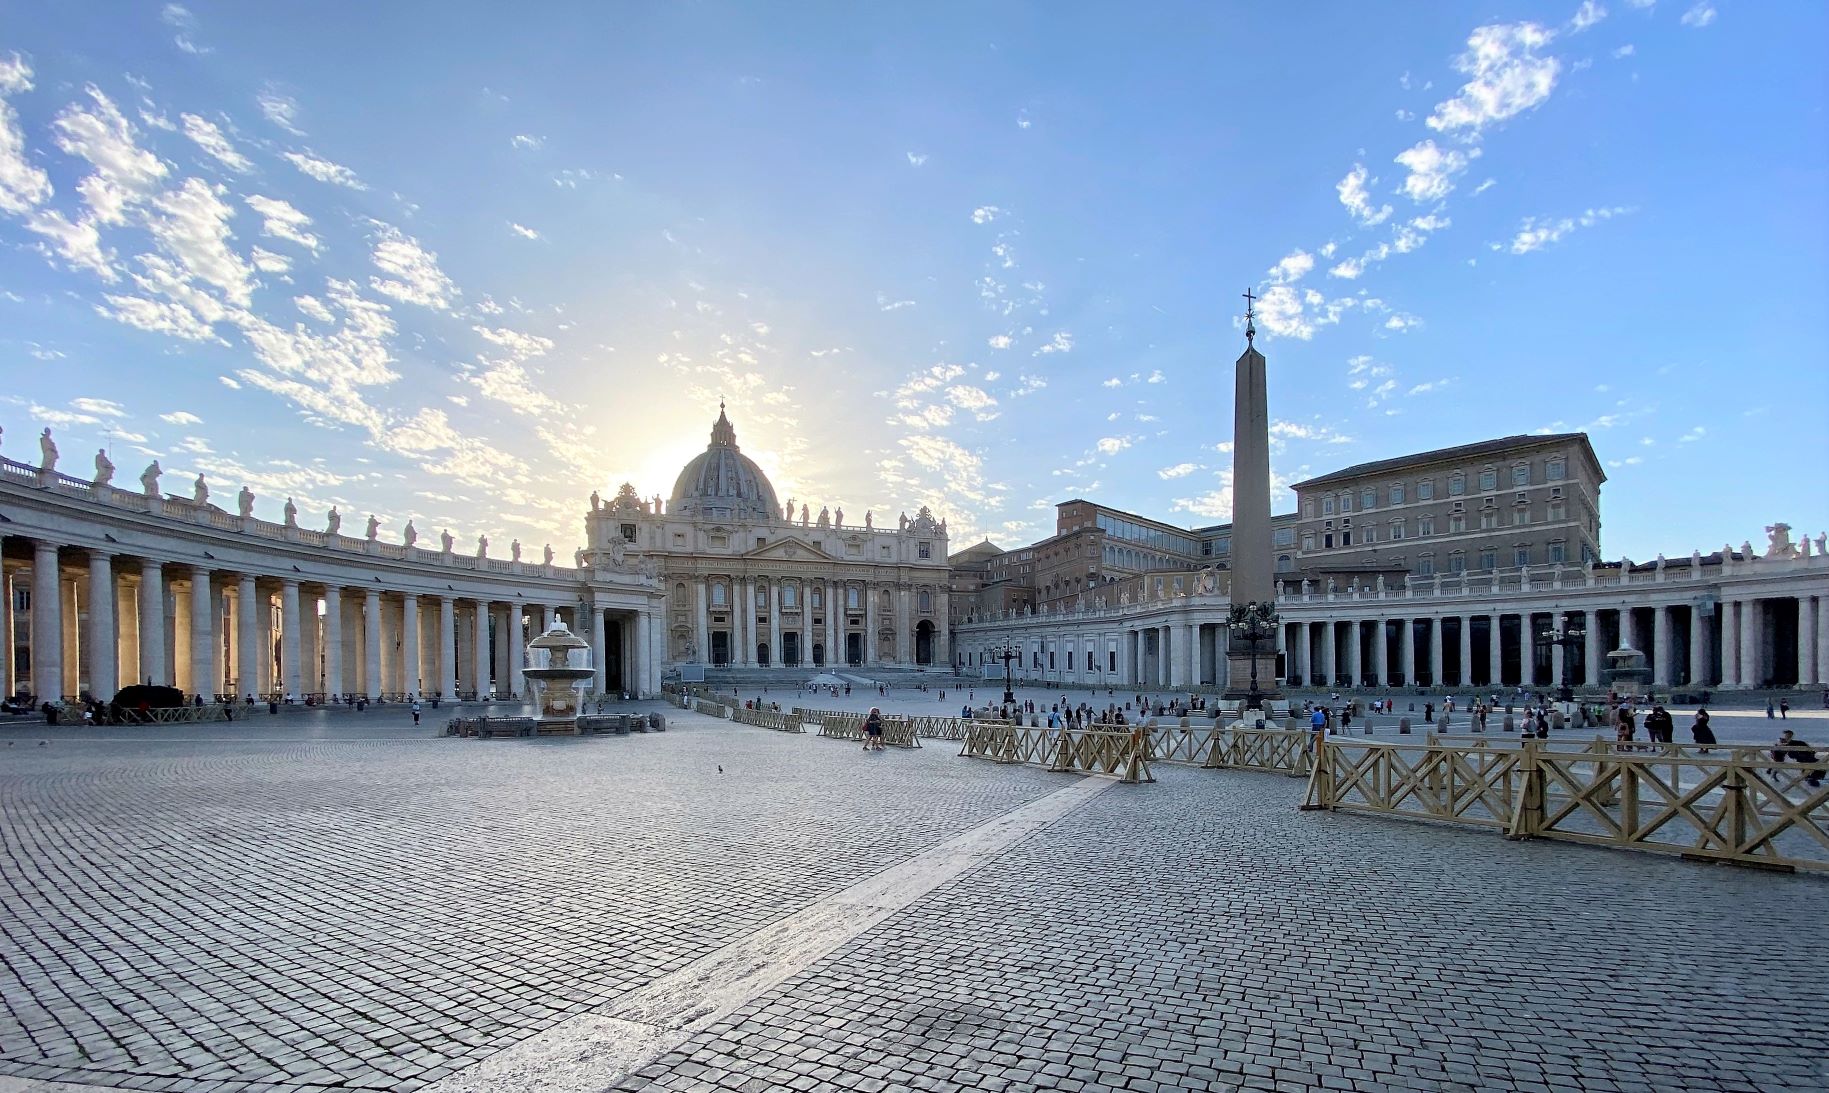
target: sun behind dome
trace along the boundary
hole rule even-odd
[[[686,464],[675,483],[668,507],[669,512],[678,515],[730,520],[775,523],[783,516],[772,484],[755,462],[742,454],[736,442],[733,428],[720,402],[720,415],[712,427],[710,443],[705,451]]]

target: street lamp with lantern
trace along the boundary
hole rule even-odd
[[[1569,682],[1569,662],[1573,653],[1584,646],[1587,636],[1587,631],[1584,625],[1570,623],[1564,615],[1561,631],[1547,631],[1535,637],[1535,643],[1542,648],[1560,648],[1563,652],[1557,699],[1559,703],[1570,703],[1573,699],[1573,689]]]
[[[1005,671],[1006,684],[1002,699],[1004,704],[1013,704],[1015,700],[1012,682],[1011,665],[1014,660],[1019,659],[1019,655],[1010,643],[1006,642],[1004,649],[999,653],[994,655],[994,659],[998,659],[1003,662]]]
[[[1250,654],[1250,666],[1249,689],[1246,708],[1262,709],[1262,699],[1258,679],[1258,656],[1260,643],[1275,638],[1280,622],[1274,603],[1251,602],[1231,605],[1227,625],[1235,641],[1245,644]]]

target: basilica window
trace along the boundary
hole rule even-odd
[[[636,524],[620,524],[619,530],[625,542],[632,543],[636,542],[637,536]]]
[[[880,548],[880,555],[883,560],[892,560],[892,548],[886,544]]]
[[[713,583],[711,587],[711,605],[718,607],[722,607],[726,605],[727,601],[727,595],[726,586],[721,583]]]
[[[891,593],[886,590],[881,593],[880,602],[881,610],[886,613],[892,612],[893,606],[893,602]]]
[[[782,585],[781,594],[783,606],[789,608],[798,607],[798,587],[792,584]]]
[[[919,559],[927,559],[931,558],[931,543],[927,542],[919,542],[917,548],[917,554]]]
[[[715,549],[720,548],[726,548],[728,545],[728,536],[720,534],[713,534],[709,536],[710,546]]]
[[[931,612],[932,608],[932,595],[930,591],[926,590],[921,590],[918,595],[918,607],[921,612]]]
[[[846,605],[849,610],[857,610],[860,605],[860,595],[859,590],[855,587],[847,587],[846,592]]]

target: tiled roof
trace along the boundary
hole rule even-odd
[[[1486,455],[1526,448],[1580,441],[1584,445],[1588,444],[1587,435],[1581,432],[1550,434],[1522,434],[1354,465],[1295,484],[1290,488],[1297,489],[1373,474],[1402,470],[1427,464],[1471,459]]]

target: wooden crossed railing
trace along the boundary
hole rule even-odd
[[[719,718],[726,718],[732,708],[718,701],[703,699],[696,699],[693,703],[693,709],[698,713],[708,716]]]
[[[835,712],[821,715],[819,736],[838,739],[860,741],[865,739],[864,726],[866,715],[857,713]],[[896,715],[882,715],[883,744],[905,748],[918,748],[922,746],[914,730],[914,724],[908,717]]]
[[[1211,722],[1192,727],[1148,725],[1149,760],[1197,764],[1206,769],[1228,769],[1280,773],[1291,776],[1307,776],[1311,766],[1310,736],[1306,732],[1278,729],[1241,728]]]
[[[767,710],[747,710],[733,707],[730,712],[730,719],[734,722],[783,732],[804,733],[804,727],[800,718],[794,714]]]
[[[183,706],[147,709],[142,715],[140,711],[126,711],[130,717],[142,717],[146,722],[166,724],[212,722],[228,720],[228,714],[225,704],[214,703],[201,706]]]
[[[1606,740],[1573,749],[1531,740],[1514,747],[1444,743],[1414,745],[1330,738],[1321,744],[1303,807],[1429,819],[1495,829],[1512,839],[1547,838],[1787,870],[1829,871],[1829,758],[1809,763],[1774,759],[1771,748],[1617,744]]]
[[[1131,730],[1044,728],[997,722],[970,721],[960,755],[1003,763],[1031,763],[1045,766],[1052,771],[1083,773],[1115,774],[1124,783],[1154,782],[1148,766],[1150,749],[1148,735],[1141,727]]]

